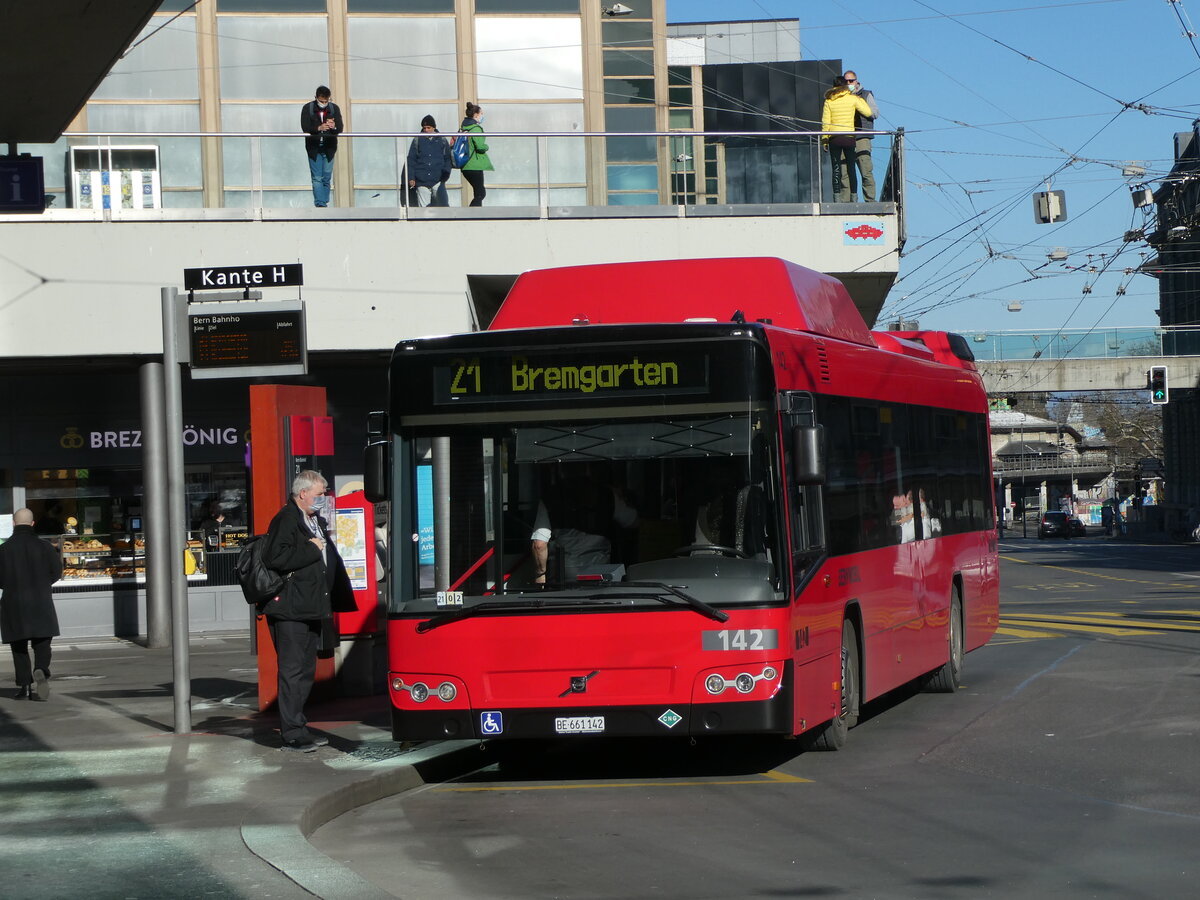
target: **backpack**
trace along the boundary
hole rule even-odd
[[[456,168],[461,168],[470,159],[471,153],[470,137],[466,134],[459,134],[454,141],[451,150],[452,165]]]
[[[254,535],[244,542],[239,552],[235,566],[235,572],[247,603],[260,608],[277,596],[282,590],[286,582],[285,577],[266,567],[262,557],[266,542],[266,535]]]

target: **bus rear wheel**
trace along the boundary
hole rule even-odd
[[[840,712],[830,721],[814,730],[810,743],[811,749],[828,750],[838,750],[845,746],[849,730],[857,723],[860,710],[860,663],[856,628],[852,620],[846,619],[843,624],[841,649]]]
[[[960,688],[964,654],[964,637],[962,611],[962,602],[960,589],[956,587],[953,594],[950,611],[950,620],[948,624],[948,661],[927,676],[926,689],[934,692],[953,693]]]

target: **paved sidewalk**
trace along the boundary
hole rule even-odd
[[[90,898],[233,897],[392,897],[320,853],[305,840],[316,828],[351,808],[419,785],[461,762],[477,742],[440,742],[403,750],[391,740],[387,700],[382,696],[309,704],[310,725],[330,737],[330,746],[309,754],[281,753],[274,712],[256,712],[256,671],[246,635],[194,636],[191,644],[192,732],[174,735],[171,649],[153,650],[120,639],[55,639],[49,702],[15,701],[11,657],[6,648],[0,663],[0,891],[7,900],[85,896]]]

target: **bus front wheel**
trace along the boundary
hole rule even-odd
[[[847,619],[843,622],[841,652],[840,705],[839,714],[815,730],[809,744],[813,749],[828,750],[840,750],[846,743],[849,730],[857,723],[860,709],[860,663],[856,627],[851,620]]]

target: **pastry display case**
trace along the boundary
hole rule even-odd
[[[146,560],[145,539],[142,533],[131,534],[95,535],[64,535],[54,541],[59,546],[63,563],[63,577],[55,586],[97,585],[144,580]],[[184,564],[189,580],[204,580],[206,556],[199,534],[189,536]]]

